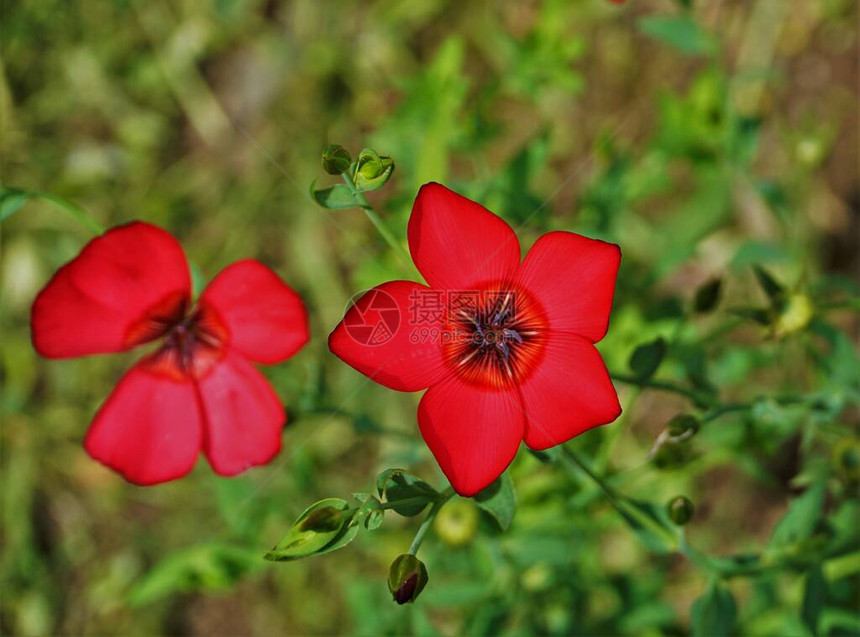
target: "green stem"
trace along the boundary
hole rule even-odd
[[[407,498],[393,501],[380,503],[376,508],[383,510],[393,509],[400,506],[405,506],[417,504],[427,504],[436,500],[433,496],[417,496],[415,497]]]
[[[750,411],[754,407],[755,402],[747,403],[727,403],[714,406],[710,412],[702,417],[702,422],[709,422],[715,420],[724,415],[730,413]],[[789,406],[811,402],[810,398],[806,396],[778,396],[776,397],[762,397],[766,400],[771,400],[781,406]]]
[[[436,517],[439,511],[442,507],[454,494],[453,487],[448,487],[441,495],[440,499],[436,500],[433,506],[419,528],[411,544],[408,552],[412,555],[416,555],[423,541],[425,536]]]
[[[341,176],[361,209],[362,209],[385,241],[392,247],[400,260],[407,264],[412,261],[401,244],[400,245],[396,238],[386,225],[362,192],[356,187],[355,183],[348,172],[344,172]]]
[[[710,398],[685,387],[670,382],[638,378],[632,375],[615,373],[611,373],[611,377],[615,380],[641,387],[656,389],[676,393],[686,397],[699,407],[708,407],[714,405],[714,400]]]
[[[28,195],[48,201],[60,208],[77,221],[85,225],[96,234],[102,234],[106,229],[94,220],[82,209],[76,205],[62,198],[47,192],[35,191],[27,191]]]

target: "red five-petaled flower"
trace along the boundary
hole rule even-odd
[[[606,334],[621,253],[618,246],[567,232],[551,232],[539,238],[522,262],[518,239],[510,227],[493,213],[437,183],[424,185],[416,198],[408,228],[409,245],[414,262],[430,287],[409,281],[391,281],[375,288],[356,303],[329,337],[330,350],[350,365],[381,384],[401,392],[427,389],[418,408],[418,422],[424,439],[456,492],[472,496],[494,481],[512,461],[522,440],[533,449],[547,449],[596,426],[615,420],[621,411],[617,396],[595,344]],[[351,326],[359,324],[385,294],[398,306],[401,317],[397,331],[378,340],[357,338]]]
[[[270,385],[250,361],[271,365],[293,356],[309,339],[307,315],[300,297],[265,266],[254,260],[242,260],[225,268],[208,286],[193,305],[189,269],[180,244],[166,232],[148,223],[135,222],[112,229],[89,243],[76,258],[61,268],[35,299],[31,323],[34,346],[40,354],[54,359],[128,350],[142,344],[158,340],[159,344],[126,373],[96,415],[83,444],[90,455],[136,484],[149,485],[176,479],[191,471],[201,448],[216,473],[231,476],[269,461],[280,449],[285,410]]]

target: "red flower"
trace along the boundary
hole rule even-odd
[[[376,287],[351,308],[329,338],[330,349],[348,364],[381,384],[401,392],[427,389],[417,410],[421,434],[456,492],[472,496],[494,481],[512,461],[522,440],[534,450],[553,447],[595,426],[613,421],[621,412],[617,396],[599,352],[594,346],[606,334],[620,258],[620,247],[567,232],[551,232],[538,239],[522,263],[518,238],[506,223],[487,209],[434,182],[423,186],[416,199],[408,227],[409,251],[430,287],[409,281],[392,281]],[[356,327],[381,296],[389,297],[400,310],[398,329],[383,339],[356,338]]]
[[[176,479],[191,471],[201,448],[215,471],[222,475],[233,475],[269,461],[281,448],[281,433],[286,417],[282,404],[266,380],[250,361],[266,364],[278,363],[294,355],[309,339],[307,316],[301,298],[267,267],[254,260],[242,260],[225,268],[208,286],[194,306],[191,301],[191,277],[181,246],[172,236],[154,225],[136,222],[112,229],[91,241],[77,257],[59,270],[34,301],[31,322],[33,342],[38,353],[49,358],[69,358],[92,354],[124,351],[160,339],[160,344],[126,373],[94,418],[83,445],[90,455],[136,484],[149,485]]]

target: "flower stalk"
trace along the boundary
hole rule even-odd
[[[363,192],[358,189],[351,175],[346,171],[341,174],[343,180],[358,205],[364,212],[381,236],[386,242],[395,252],[399,260],[405,264],[410,262],[410,258],[403,247],[398,242],[396,238],[367,199]]]
[[[433,504],[425,519],[420,526],[410,546],[408,553],[412,555],[416,555],[428,531],[442,507],[448,502],[454,494],[454,489],[450,486],[440,494],[440,498]]]

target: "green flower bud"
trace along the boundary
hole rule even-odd
[[[674,524],[682,526],[688,523],[693,516],[694,512],[694,506],[690,500],[683,496],[678,496],[670,500],[667,506],[667,510],[669,517]]]
[[[434,522],[434,530],[441,540],[450,546],[462,546],[468,544],[474,537],[477,531],[479,516],[476,506],[469,500],[451,500],[441,509]]]
[[[813,314],[813,306],[811,301],[807,295],[800,293],[796,293],[790,295],[786,298],[781,311],[774,324],[774,334],[779,338],[801,331],[808,325],[812,318]]]
[[[667,428],[669,435],[673,438],[681,438],[688,439],[698,432],[700,424],[697,418],[689,414],[678,414],[671,419],[667,424]]]
[[[335,144],[331,144],[325,150],[322,155],[322,167],[328,174],[335,175],[340,175],[348,170],[352,162],[350,153],[346,149],[339,145]]]
[[[390,567],[388,581],[389,588],[394,600],[400,605],[414,602],[426,585],[429,579],[426,567],[418,558],[411,554],[403,554],[396,558]]]
[[[353,168],[355,185],[361,192],[377,190],[382,187],[390,177],[394,169],[394,163],[391,157],[379,155],[374,149],[365,148],[360,153]]]

